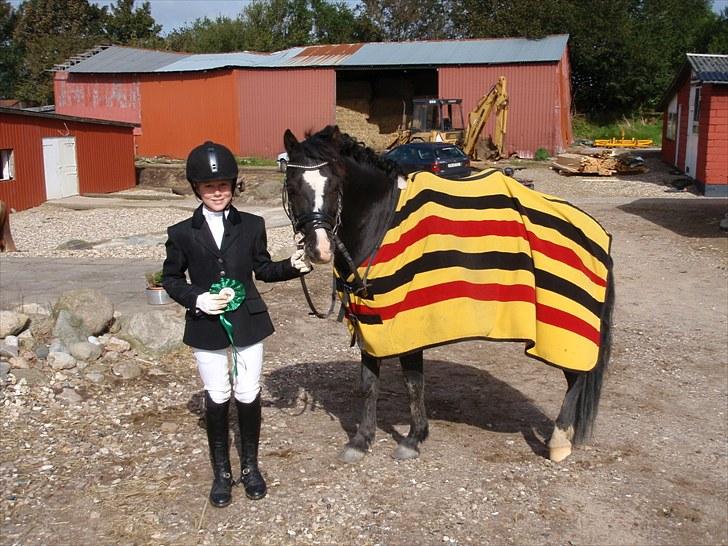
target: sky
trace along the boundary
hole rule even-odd
[[[163,26],[162,34],[165,35],[174,29],[179,28],[187,23],[191,23],[196,19],[206,17],[214,19],[220,16],[235,18],[251,0],[150,0],[152,15],[157,23]],[[713,11],[719,13],[728,6],[728,0],[713,0]],[[113,3],[108,0],[93,0],[95,4],[106,5]],[[347,4],[352,7],[358,3],[356,0],[346,0]],[[10,2],[14,7],[20,4],[22,0],[11,0]]]

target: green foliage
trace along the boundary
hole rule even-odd
[[[154,271],[149,271],[144,273],[145,278],[148,288],[162,287],[162,277],[163,273],[162,270],[158,270]]]
[[[572,124],[575,141],[586,141],[591,142],[598,139],[622,138],[622,131],[625,139],[653,139],[653,146],[657,147],[661,146],[662,130],[662,117],[657,115],[649,117],[622,118],[621,120],[610,122],[600,121],[582,116],[574,116]]]
[[[10,98],[14,97],[14,89],[15,83],[22,59],[22,54],[20,50],[12,40],[12,36],[16,23],[17,13],[7,0],[0,0],[0,98]]]
[[[151,6],[149,1],[144,1],[139,8],[134,9],[134,0],[117,0],[116,6],[112,3],[106,16],[104,29],[107,37],[112,43],[140,47],[154,48],[163,46],[163,41],[159,35],[162,29],[161,25],[157,24],[151,14]]]
[[[245,166],[253,167],[266,166],[274,166],[277,164],[275,160],[257,158],[253,157],[246,157],[244,158],[236,158],[238,165]]]
[[[455,32],[451,15],[455,11],[455,2],[451,0],[363,0],[363,15],[370,21],[374,31],[384,41],[404,41],[448,38],[453,36]]]
[[[535,161],[544,161],[549,160],[550,156],[549,151],[544,148],[541,147],[536,150],[534,157]]]

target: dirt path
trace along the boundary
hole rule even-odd
[[[727,202],[665,192],[666,170],[649,178],[609,182],[559,178],[544,169],[524,171],[540,190],[570,198],[601,221],[613,235],[617,297],[614,352],[594,441],[559,465],[547,461],[545,446],[564,391],[563,374],[524,357],[518,345],[471,342],[428,351],[425,356],[430,435],[418,460],[398,463],[390,457],[397,436],[407,431],[408,409],[398,366],[392,361],[384,366],[377,441],[371,453],[358,465],[339,464],[335,455],[356,428],[358,416],[358,356],[339,323],[308,318],[300,286],[294,282],[262,287],[278,330],[266,343],[262,466],[271,487],[267,499],[253,503],[236,490],[233,505],[223,510],[207,507],[210,474],[204,432],[199,420],[201,392],[190,355],[185,352],[145,364],[145,375],[139,380],[86,385],[83,404],[73,408],[56,401],[49,386],[5,387],[0,439],[1,543],[6,544],[567,544],[728,544],[728,238],[717,228]],[[313,295],[323,307],[331,279],[320,268],[309,278]]]

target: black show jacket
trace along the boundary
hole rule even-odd
[[[187,309],[183,342],[192,347],[209,350],[221,349],[231,345],[217,316],[206,315],[196,308],[196,299],[222,277],[236,279],[244,285],[246,292],[245,300],[236,311],[224,313],[233,326],[233,338],[236,346],[248,346],[256,343],[273,333],[274,328],[266,307],[253,281],[253,272],[256,279],[266,282],[282,281],[298,277],[301,273],[291,265],[289,259],[273,262],[267,250],[267,239],[264,220],[258,216],[240,212],[231,206],[226,220],[221,249],[217,246],[203,214],[201,205],[194,212],[191,218],[169,227],[166,245],[166,258],[163,265],[163,286],[171,297]],[[186,273],[190,275],[188,283]]]

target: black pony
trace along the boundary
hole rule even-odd
[[[422,172],[407,180],[395,166],[331,125],[299,142],[289,129],[283,139],[289,157],[285,185],[284,199],[296,231],[303,234],[306,253],[313,263],[325,264],[333,260],[339,294],[345,306],[349,326],[361,349],[361,387],[365,397],[359,429],[340,454],[346,463],[360,460],[374,441],[380,364],[382,357],[399,356],[410,401],[411,420],[409,433],[395,449],[394,458],[405,459],[419,456],[419,445],[429,434],[424,398],[423,348],[464,339],[506,339],[526,342],[526,354],[564,369],[568,389],[548,445],[550,460],[561,461],[571,453],[572,443],[582,443],[589,438],[596,418],[602,382],[609,358],[611,315],[614,297],[609,250],[610,238],[592,218],[565,202],[527,189],[498,171],[484,172],[471,181],[459,181],[453,192],[471,192],[499,185],[513,190],[475,198],[480,207],[464,203],[465,197],[451,193],[443,180]],[[401,253],[414,252],[418,242],[411,234],[435,218],[442,238],[442,229],[480,229],[481,224],[504,233],[468,233],[462,244],[469,247],[428,249],[426,258],[413,257],[384,281],[369,278],[384,259],[397,260]],[[416,327],[397,331],[382,340],[393,344],[379,350],[371,337],[393,316],[419,312],[411,302],[435,308],[436,314],[422,321],[433,338],[410,340],[401,332],[423,335]],[[417,215],[414,204],[401,201],[405,188],[414,186],[416,177],[436,184],[436,190],[426,186],[420,191],[417,207],[439,207],[437,214],[427,211],[409,232],[390,242],[391,227]],[[474,321],[462,321],[468,327],[477,322],[487,323],[487,332],[452,334],[448,331],[459,316],[473,301],[485,299],[498,313],[479,313]],[[402,296],[390,306],[372,310],[367,305],[387,304],[384,284],[399,295],[400,287],[390,288],[392,278],[406,277],[408,285],[422,284],[415,295]],[[591,346],[590,361],[563,365],[548,355],[569,353],[573,345]],[[471,280],[475,266],[488,269],[488,275],[512,275],[507,282]],[[486,239],[521,245],[516,250],[499,248],[484,250],[477,246]],[[521,316],[534,316],[536,334],[523,335],[520,330]],[[516,310],[518,320],[507,320],[502,333],[497,318],[505,307]],[[482,212],[495,218],[480,224],[462,220]],[[425,263],[435,268],[426,272],[427,281],[415,278]],[[536,286],[528,286],[515,279],[536,278]],[[508,218],[525,216],[527,228]],[[531,259],[547,254],[546,267]],[[440,263],[455,256],[457,267]],[[568,249],[562,241],[576,242],[576,250]],[[541,336],[552,346],[539,349]],[[573,226],[570,218],[587,226]],[[515,323],[516,334],[508,330]],[[545,306],[538,298],[547,297]]]

